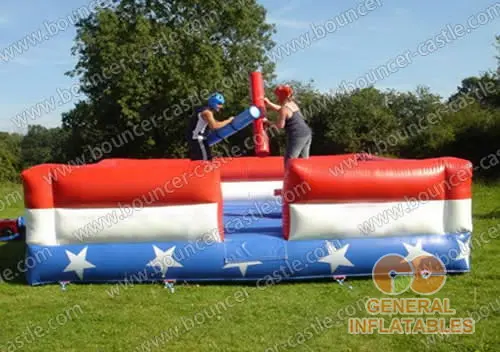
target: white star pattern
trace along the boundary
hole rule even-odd
[[[157,247],[153,245],[153,247],[155,254],[155,258],[146,265],[153,267],[158,267],[161,271],[164,278],[169,268],[174,267],[184,267],[172,257],[175,250],[176,246],[174,246],[164,251]]]
[[[409,262],[411,262],[416,258],[423,256],[429,256],[434,257],[434,255],[430,253],[423,250],[421,241],[419,240],[415,246],[409,244],[403,243],[404,246],[408,252],[408,255],[404,258]]]
[[[467,267],[471,266],[470,265],[470,251],[471,253],[470,244],[470,236],[468,240],[464,242],[458,239],[457,240],[460,249],[460,253],[455,259],[456,261],[463,260],[466,262]]]
[[[234,268],[239,268],[240,271],[243,277],[245,277],[248,267],[250,266],[263,264],[262,262],[258,261],[249,261],[251,262],[234,263],[226,264],[223,268],[223,269]]]
[[[77,255],[67,250],[65,251],[68,258],[70,262],[68,266],[64,270],[64,272],[69,272],[73,271],[76,273],[80,280],[83,280],[84,270],[87,269],[95,268],[96,266],[86,260],[86,258],[88,247],[83,248]]]
[[[329,263],[331,270],[332,275],[340,265],[354,267],[354,266],[346,257],[346,253],[350,245],[346,245],[339,249],[335,248],[331,242],[326,241],[326,248],[329,254],[321,258],[317,261],[323,263]]]

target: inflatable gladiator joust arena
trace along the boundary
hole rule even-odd
[[[251,125],[255,139],[255,156],[203,161],[183,159],[107,159],[96,163],[73,168],[64,177],[57,173],[60,164],[41,164],[22,172],[26,212],[23,221],[26,228],[27,256],[32,258],[39,251],[51,252],[30,268],[26,276],[30,285],[70,282],[81,283],[106,283],[123,281],[141,272],[144,282],[262,281],[273,277],[279,281],[364,276],[372,276],[375,265],[386,255],[395,255],[414,265],[408,272],[420,271],[418,258],[432,258],[443,266],[439,271],[434,267],[424,269],[432,272],[459,273],[470,272],[470,244],[472,232],[471,199],[472,165],[469,161],[450,157],[416,160],[391,159],[361,154],[313,156],[308,159],[292,159],[286,169],[282,157],[270,156],[268,138],[262,123],[267,114],[263,103],[264,87],[261,73],[250,73],[249,107],[229,125],[209,136],[212,145]],[[283,273],[283,268],[290,269],[277,278],[276,272]]]

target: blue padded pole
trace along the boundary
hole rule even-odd
[[[251,107],[245,110],[234,118],[234,120],[229,124],[219,129],[213,131],[208,135],[207,140],[209,146],[215,145],[224,139],[231,136],[236,133],[240,131],[249,125],[255,120],[259,118],[261,113],[259,109],[255,106],[251,106]]]

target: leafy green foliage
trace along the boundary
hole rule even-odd
[[[266,22],[266,10],[254,0],[196,0],[146,1],[124,0],[95,12],[77,24],[77,34],[73,52],[78,58],[76,66],[68,75],[79,78],[85,99],[76,103],[72,110],[62,115],[62,127],[53,129],[31,125],[26,136],[4,133],[0,135],[1,180],[16,180],[20,171],[33,165],[49,162],[92,163],[108,157],[139,158],[187,158],[186,127],[195,107],[205,104],[209,93],[220,90],[227,98],[226,109],[215,118],[221,119],[238,114],[250,104],[249,75],[252,71],[262,70],[266,83],[266,95],[274,101],[273,89],[277,82],[273,64],[266,55],[273,47],[274,26]],[[498,154],[500,135],[500,58],[498,54],[499,68],[494,72],[463,78],[454,94],[445,99],[433,93],[426,87],[418,87],[412,92],[384,91],[371,87],[350,92],[324,93],[315,88],[314,82],[287,81],[294,88],[296,100],[314,133],[312,155],[361,152],[405,158],[424,158],[448,155],[468,159],[478,166]],[[214,154],[234,157],[253,155],[254,144],[251,126],[212,148]],[[272,155],[283,155],[286,147],[285,131],[268,130]],[[500,167],[482,168],[480,173],[489,176],[500,176]],[[496,44],[500,54],[500,36],[495,36]],[[275,120],[277,114],[269,110],[268,117]]]
[[[462,80],[462,84],[458,88],[458,92],[451,97],[448,101],[452,102],[463,97],[475,100],[484,107],[500,107],[500,81],[498,78],[497,74],[489,72],[490,73],[485,73],[479,77],[468,77]]]
[[[19,171],[22,167],[21,163],[20,152],[21,146],[22,136],[18,134],[11,134],[3,132],[0,132],[0,182],[19,182]]]
[[[39,125],[33,125],[28,127],[28,132],[21,141],[21,158],[23,168],[27,168],[38,164],[54,162],[55,163],[64,163],[67,159],[66,154],[66,150],[68,142],[68,132],[60,128],[53,128],[49,129]]]
[[[122,1],[113,9],[102,9],[77,24],[77,42],[73,52],[80,58],[75,68],[69,75],[80,77],[82,90],[89,98],[87,105],[79,105],[62,119],[81,144],[95,145],[115,139],[123,133],[134,134],[133,139],[125,143],[117,143],[107,156],[151,157],[181,157],[185,152],[185,129],[194,108],[205,103],[210,93],[217,90],[223,92],[230,104],[227,114],[238,113],[243,106],[248,105],[248,73],[260,67],[268,74],[272,73],[273,66],[264,54],[274,45],[271,39],[273,27],[265,22],[265,9],[254,0],[238,1],[213,0],[200,2],[195,0],[157,1],[139,2],[130,0]]]

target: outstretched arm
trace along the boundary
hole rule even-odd
[[[272,103],[268,98],[264,98],[264,100],[265,104],[273,110],[276,111],[280,111],[281,107],[280,105]]]
[[[208,124],[211,129],[219,129],[225,126],[230,123],[234,120],[234,117],[231,117],[223,121],[217,121],[214,117],[212,112],[207,110],[202,113],[203,117]]]

